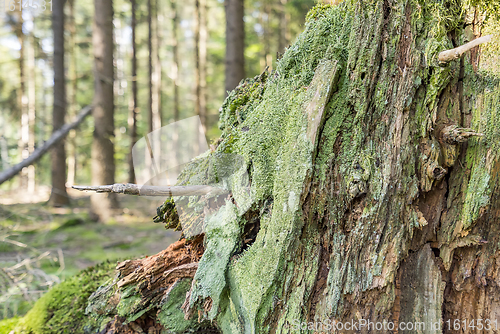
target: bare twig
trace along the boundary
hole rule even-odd
[[[91,112],[92,108],[91,106],[86,106],[81,110],[72,123],[66,124],[54,133],[41,147],[37,149],[27,158],[23,160],[23,161],[0,173],[0,184],[1,184],[15,176],[18,173],[25,167],[33,164],[37,161],[51,148],[69,133],[69,131],[73,129],[79,125]]]
[[[491,41],[493,35],[488,35],[473,40],[463,45],[456,48],[444,51],[438,54],[438,58],[440,62],[444,64],[456,59],[460,58],[464,53],[477,46],[484,43]]]
[[[73,186],[72,188],[81,191],[93,191],[99,193],[105,192],[106,193],[118,193],[130,195],[145,196],[187,196],[202,195],[222,193],[222,189],[204,185],[188,186],[139,186],[136,184],[132,184],[118,184],[98,186]]]

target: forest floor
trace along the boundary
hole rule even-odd
[[[165,230],[162,224],[154,224],[151,219],[156,213],[156,207],[161,204],[161,199],[152,200],[133,196],[120,196],[119,200],[121,209],[110,222],[96,223],[91,221],[88,214],[90,201],[88,194],[79,195],[70,193],[73,198],[70,207],[60,208],[52,208],[47,205],[46,199],[38,202],[36,197],[29,198],[34,203],[21,203],[13,204],[15,195],[0,194],[0,319],[23,315],[49,287],[85,268],[107,260],[116,261],[156,254],[178,239],[179,233]]]

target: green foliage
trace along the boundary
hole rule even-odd
[[[54,287],[37,301],[32,309],[21,319],[16,327],[15,333],[26,334],[42,334],[83,333],[96,325],[90,319],[85,316],[85,309],[87,305],[87,299],[97,288],[107,280],[113,277],[116,264],[111,262],[106,262],[96,266],[88,268],[77,275],[67,279]]]

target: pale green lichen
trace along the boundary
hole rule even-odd
[[[191,308],[199,299],[204,300],[210,297],[212,302],[211,308],[208,310],[208,317],[211,321],[218,314],[219,306],[222,292],[226,286],[226,270],[231,256],[235,253],[239,246],[239,241],[243,225],[238,215],[238,210],[236,206],[230,202],[226,201],[226,204],[216,212],[217,213],[207,219],[205,231],[206,242],[205,251],[199,263],[198,269],[194,278],[193,289],[191,293],[190,302]]]
[[[193,330],[201,325],[199,325],[196,317],[189,320],[185,320],[182,306],[186,297],[186,292],[190,290],[192,279],[181,279],[175,283],[169,290],[168,294],[163,299],[161,303],[161,307],[157,317],[159,322],[163,326],[166,333],[184,333],[189,330]]]

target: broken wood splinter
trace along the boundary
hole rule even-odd
[[[128,184],[118,184],[98,186],[72,186],[72,188],[81,191],[93,191],[99,193],[118,193],[130,195],[145,196],[190,196],[222,193],[225,192],[221,189],[205,185],[183,186],[141,186],[134,184],[126,183]]]
[[[472,129],[468,128],[461,128],[456,125],[452,125],[445,127],[442,131],[442,136],[444,141],[449,144],[454,145],[465,142],[472,137],[483,137],[484,135],[483,133],[479,133]]]

